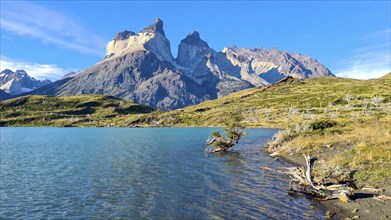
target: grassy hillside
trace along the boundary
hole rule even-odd
[[[324,77],[305,80],[288,79],[281,83],[264,88],[257,88],[244,90],[227,96],[217,100],[207,101],[197,105],[165,113],[157,112],[154,114],[148,115],[136,122],[139,124],[146,123],[146,125],[154,124],[165,126],[169,125],[184,126],[214,126],[223,125],[226,118],[233,114],[241,114],[244,118],[243,122],[248,126],[263,127],[286,127],[295,123],[317,119],[333,117],[337,116],[338,120],[348,120],[362,111],[363,104],[367,103],[367,110],[379,110],[390,104],[391,98],[390,90],[391,78],[390,74],[379,79],[371,80],[358,80],[330,77]],[[380,96],[381,102],[377,107],[372,101],[375,96]],[[384,116],[388,112],[382,111],[381,115]],[[349,104],[346,98],[350,98]]]
[[[52,97],[46,96],[26,96],[0,102],[0,109],[1,115],[0,122],[0,126],[58,126],[62,127],[77,126],[113,126],[115,121],[121,116],[125,115],[129,118],[136,117],[140,114],[150,113],[154,110],[146,106],[136,104],[109,96],[97,95],[79,95],[77,96]]]

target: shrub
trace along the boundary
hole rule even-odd
[[[324,120],[320,121],[316,121],[311,123],[310,125],[313,130],[322,130],[333,127],[338,124],[334,121],[330,120]]]

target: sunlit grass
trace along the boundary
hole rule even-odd
[[[77,96],[51,97],[47,96],[34,96],[22,97],[0,102],[1,117],[0,122],[0,126],[56,126],[60,127],[69,126],[114,126],[115,118],[125,115],[130,115],[140,113],[148,113],[154,110],[150,108],[127,101],[118,99],[113,97],[100,95],[79,95]]]

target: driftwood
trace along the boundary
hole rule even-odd
[[[378,196],[374,196],[373,198],[379,201],[384,202],[386,201],[384,200],[391,200],[391,197],[390,196],[380,195]]]
[[[276,172],[287,174],[291,180],[289,184],[290,188],[289,193],[297,193],[307,195],[313,198],[321,200],[340,199],[341,201],[348,202],[352,201],[349,197],[354,195],[352,189],[346,184],[335,184],[327,186],[321,184],[319,185],[314,183],[312,173],[314,165],[316,158],[308,156],[304,156],[306,161],[306,168],[300,167],[287,168],[286,171],[278,171]],[[269,168],[264,168],[264,169],[276,171],[276,170]]]
[[[384,191],[384,189],[379,189],[367,187],[363,187],[362,189],[361,187],[361,190],[368,191],[374,193],[380,193]]]

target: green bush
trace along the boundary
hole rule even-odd
[[[328,128],[331,128],[337,125],[337,122],[330,120],[324,120],[320,121],[316,121],[311,123],[310,126],[311,126],[313,130],[324,130]]]

